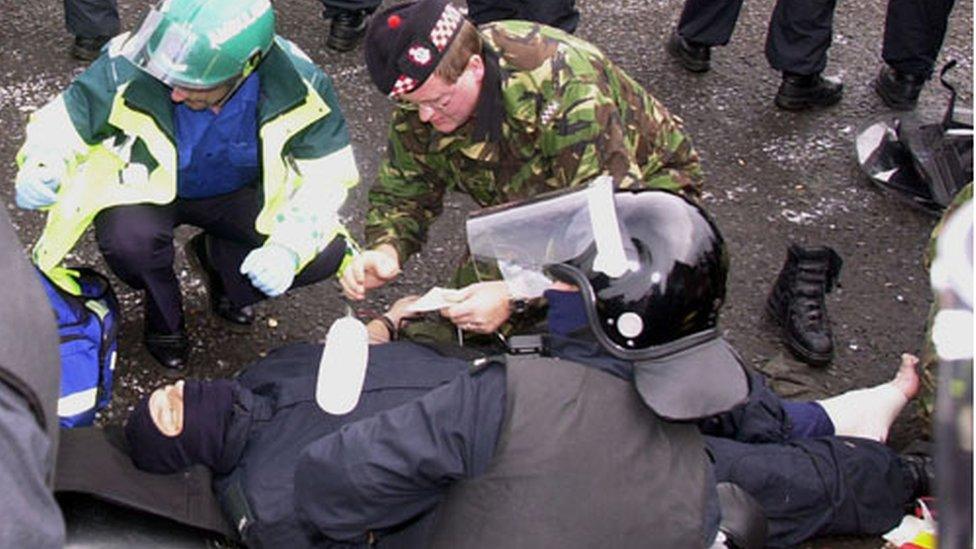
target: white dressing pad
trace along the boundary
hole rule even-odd
[[[334,415],[343,415],[353,410],[358,403],[361,394],[368,362],[368,334],[364,323],[351,316],[346,316],[336,320],[328,331],[322,356],[320,360],[315,393],[316,402],[323,411]]]
[[[459,289],[451,289],[439,287],[434,287],[416,301],[408,306],[407,310],[411,312],[425,312],[438,310],[455,304],[462,301],[463,291]]]

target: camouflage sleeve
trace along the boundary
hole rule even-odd
[[[401,263],[414,253],[420,250],[425,241],[428,227],[442,211],[446,185],[438,175],[426,166],[425,137],[430,134],[422,127],[410,122],[417,117],[402,109],[398,109],[391,123],[387,154],[379,169],[377,181],[368,194],[368,209],[365,228],[366,245],[369,249],[382,244],[389,244],[397,250]]]
[[[698,156],[682,129],[680,120],[670,114],[664,106],[647,94],[642,94],[649,116],[644,128],[629,128],[628,124],[638,124],[631,115],[627,122],[613,99],[594,82],[575,81],[566,85],[561,94],[563,99],[551,122],[542,121],[548,130],[543,137],[543,147],[553,158],[553,170],[564,186],[575,186],[604,173],[612,175],[619,186],[626,187],[637,185],[675,190],[696,199],[700,193],[702,177]],[[639,155],[648,157],[642,164],[638,161]]]
[[[648,187],[670,189],[680,192],[689,198],[696,199],[700,197],[703,180],[703,176],[697,151],[693,148],[691,139],[685,134],[682,121],[668,111],[666,107],[647,93],[646,98],[656,130],[645,137],[650,139],[650,161],[642,173],[642,179]]]

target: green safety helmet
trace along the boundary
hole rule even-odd
[[[269,0],[166,0],[149,11],[140,29],[123,45],[123,54],[138,67],[168,85],[194,89],[206,89],[244,78],[251,73],[270,48],[274,37],[275,18],[273,9]]]

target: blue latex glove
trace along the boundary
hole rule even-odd
[[[29,209],[38,209],[52,205],[56,200],[56,192],[60,185],[53,169],[43,166],[35,166],[22,169],[18,174],[16,180],[16,203],[20,208]]]
[[[251,284],[269,296],[274,297],[282,294],[290,288],[294,280],[298,259],[297,254],[278,244],[267,244],[251,251],[246,257],[240,267],[240,273],[247,276],[250,280]]]

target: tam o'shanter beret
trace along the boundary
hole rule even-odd
[[[446,0],[421,0],[391,7],[373,18],[367,31],[364,48],[367,67],[373,82],[381,92],[395,99],[414,90],[427,80],[456,36],[464,19],[463,14]]]

